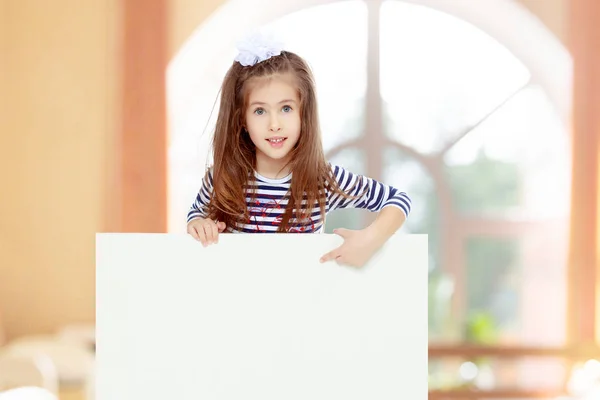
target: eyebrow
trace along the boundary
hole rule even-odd
[[[292,99],[286,99],[281,101],[277,104],[288,103],[292,103],[290,102],[296,103],[296,101]],[[251,103],[250,106],[257,105],[266,105],[266,103],[257,101],[255,101]]]

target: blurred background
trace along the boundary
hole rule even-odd
[[[93,399],[96,232],[185,232],[185,214],[198,189],[208,158],[211,130],[216,116],[219,85],[236,52],[236,41],[259,26],[281,36],[288,48],[309,60],[316,77],[325,150],[329,160],[406,190],[413,200],[413,212],[402,232],[429,234],[429,399],[600,399],[599,218],[598,184],[600,120],[600,3],[596,0],[288,0],[284,2],[257,0],[52,1],[5,0],[0,3],[0,133],[2,197],[0,228],[0,391],[22,386],[40,386],[62,400]],[[327,232],[338,226],[361,229],[375,216],[346,209],[330,215]]]

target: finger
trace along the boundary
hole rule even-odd
[[[343,238],[347,238],[349,235],[351,231],[349,229],[343,228],[337,228],[335,229],[334,229],[333,233],[338,235],[342,237]]]
[[[339,258],[339,249],[336,249],[330,252],[321,257],[320,261],[321,263],[336,259],[338,256]]]
[[[210,226],[211,231],[212,239],[214,243],[218,243],[218,228],[216,224],[215,223],[211,223]]]
[[[204,247],[206,247],[207,243],[207,239],[205,231],[203,227],[204,226],[200,226],[197,230],[199,238],[199,239]]]
[[[199,241],[200,239],[198,233],[196,229],[193,225],[189,225],[187,229],[188,234],[190,234],[194,239]]]
[[[211,224],[204,224],[203,227],[203,229],[205,233],[206,239],[206,243],[207,245],[212,243],[213,241],[213,235],[212,231]]]

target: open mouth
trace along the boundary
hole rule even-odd
[[[280,137],[274,137],[276,138],[271,138],[266,140],[274,144],[281,143],[288,138]]]
[[[270,144],[273,147],[277,148],[282,147],[284,142],[287,138],[283,137],[274,137],[272,138],[266,139]]]

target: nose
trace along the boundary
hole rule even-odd
[[[272,115],[270,119],[270,125],[269,127],[270,131],[274,132],[278,132],[281,128],[281,127],[279,119],[276,115]]]

